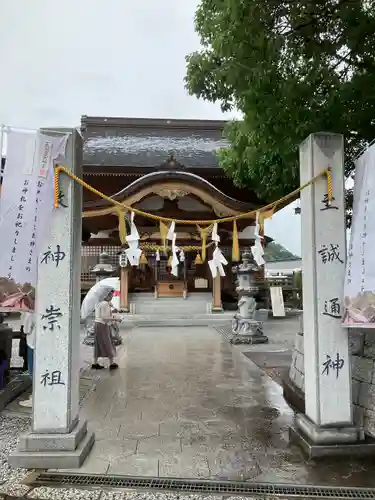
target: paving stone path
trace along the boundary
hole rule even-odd
[[[346,461],[338,466],[336,462],[321,464],[307,463],[299,450],[288,444],[288,429],[293,421],[293,413],[283,400],[281,387],[267,376],[262,370],[214,329],[209,327],[155,328],[136,328],[124,333],[124,345],[117,351],[120,368],[117,372],[101,371],[94,391],[84,405],[83,412],[96,434],[96,443],[80,472],[158,477],[202,478],[314,484],[342,484],[353,485],[353,480],[375,486],[375,478],[365,473],[369,466]],[[265,350],[272,350],[272,342]]]

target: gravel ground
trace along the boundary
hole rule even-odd
[[[4,416],[0,416],[0,493],[5,493],[19,495],[22,491],[23,495],[27,489],[23,486],[18,486],[21,481],[25,478],[27,471],[23,469],[12,469],[8,464],[8,456],[15,448],[18,442],[19,435],[27,430],[31,420],[27,418]]]
[[[17,496],[23,496],[30,491],[28,497],[33,498],[57,498],[96,499],[100,493],[97,490],[93,492],[72,490],[56,490],[53,488],[38,488],[31,491],[28,486],[20,484],[28,474],[28,471],[24,469],[13,469],[8,464],[8,457],[17,446],[20,435],[28,430],[30,423],[30,418],[24,415],[12,415],[2,414],[0,417],[0,495],[5,494]],[[84,373],[84,383],[88,392],[82,395],[80,402],[81,406],[95,385],[95,380],[99,377]],[[19,344],[19,340],[14,340],[12,347],[12,352],[11,367],[22,367],[24,361],[18,356]],[[81,367],[82,371],[88,365],[91,358],[92,348],[83,345],[81,355],[82,363]],[[17,326],[17,320],[13,322],[12,326]],[[52,492],[58,492],[53,497]]]
[[[25,490],[19,491],[18,496],[29,499],[44,500],[177,500],[181,499],[185,500],[256,500],[252,497],[233,497],[193,495],[176,493],[161,493],[139,492],[114,491],[94,490],[59,489],[40,487],[29,491]],[[272,500],[265,497],[257,497],[257,500]]]

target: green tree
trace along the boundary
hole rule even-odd
[[[268,202],[273,201],[299,186],[298,145],[312,132],[329,131],[344,134],[346,139],[346,174],[350,175],[353,169],[353,159],[375,136],[375,0],[201,0],[196,12],[195,26],[201,40],[202,49],[187,56],[186,86],[190,94],[212,102],[220,102],[223,111],[236,109],[243,113],[243,120],[230,122],[224,131],[232,147],[219,152],[221,166],[237,185],[255,190],[260,197]]]
[[[275,242],[270,242],[266,247],[264,257],[267,263],[268,262],[283,261],[287,261],[296,260],[300,258],[291,252],[281,245]]]

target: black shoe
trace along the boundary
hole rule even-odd
[[[97,363],[95,363],[91,365],[91,368],[96,370],[100,370],[105,368],[101,365]]]
[[[114,370],[118,369],[118,364],[114,363],[112,363],[109,368],[110,370]]]

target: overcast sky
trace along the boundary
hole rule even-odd
[[[0,123],[11,126],[34,128],[45,126],[78,126],[82,115],[170,118],[220,119],[234,115],[222,115],[219,106],[200,101],[186,94],[183,82],[185,74],[185,55],[199,47],[199,41],[194,31],[193,19],[197,0],[181,2],[174,0],[0,0]],[[267,234],[293,252],[300,255],[300,217],[294,215],[294,208],[290,206],[274,216],[266,227]]]

